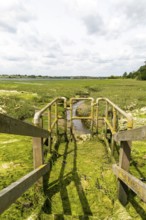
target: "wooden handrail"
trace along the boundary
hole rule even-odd
[[[40,121],[40,119],[43,113],[47,110],[56,102],[60,100],[63,100],[64,101],[64,105],[66,105],[66,98],[64,97],[57,97],[59,98],[55,98],[53,101],[49,103],[43,108],[39,111],[35,113],[34,118],[34,123],[35,125],[39,125]]]
[[[132,129],[133,124],[133,120],[132,116],[124,111],[120,108],[114,103],[107,98],[101,97],[103,98],[97,98],[96,101],[96,105],[98,105],[99,101],[105,101],[113,107],[122,115],[126,118],[129,124],[129,128],[130,126]]]
[[[34,170],[20,179],[13,183],[7,187],[0,191],[0,213],[1,213],[5,210],[29,188],[37,181],[49,171],[50,167],[50,162],[49,160],[48,164],[44,164],[43,151],[43,138],[47,138],[51,137],[51,130],[49,131],[43,129],[42,116],[43,113],[55,103],[60,100],[64,100],[64,107],[66,110],[66,98],[62,97],[55,99],[41,110],[35,114],[34,120],[36,125],[32,125],[22,121],[13,118],[2,114],[0,114],[0,132],[3,133],[19,135],[29,136],[33,137],[33,156]],[[54,124],[58,121],[57,109],[56,112],[56,118],[52,126],[53,128]]]
[[[97,132],[98,130],[98,122],[99,112],[98,107],[99,109],[99,103],[102,101],[106,102],[106,113],[105,117],[106,121],[105,119],[106,125],[107,123],[109,127],[110,122],[108,120],[108,105],[110,105],[112,107],[113,119],[111,126],[112,128],[113,126],[112,130],[115,131],[111,133],[115,133],[116,132],[117,112],[121,114],[125,119],[126,117],[127,123],[127,129],[132,129],[133,125],[133,116],[132,118],[131,114],[127,113],[107,98],[101,97],[102,98],[97,98],[95,103],[94,106],[96,106],[96,112],[97,122],[96,120],[97,128]]]
[[[115,164],[113,166],[113,171],[116,176],[121,180],[133,191],[145,202],[146,202],[146,184],[141,181],[140,180],[129,173],[127,172],[126,171]]]
[[[20,120],[15,119],[11,117],[1,114],[0,115],[0,132],[3,133],[19,135],[35,137],[43,137],[45,138],[49,136],[49,132],[48,131],[43,129],[27,123]]]
[[[142,140],[146,140],[146,126],[142,126],[144,127],[141,127],[129,130],[121,131],[115,134],[114,135],[114,140],[117,141],[133,141]]]
[[[17,199],[29,188],[42,176],[49,171],[50,167],[50,165],[48,164],[44,164],[26,175],[20,179],[15,182],[12,183],[12,184],[0,191],[0,214],[4,211]]]
[[[115,165],[113,165],[113,171],[114,173],[117,177],[119,181],[118,188],[118,197],[122,204],[125,205],[127,202],[128,187],[133,191],[145,202],[146,202],[146,184],[145,184],[141,181],[132,175],[128,173],[130,163],[131,145],[131,141],[144,140],[146,140],[146,126],[144,126],[142,127],[136,128],[134,129],[117,132],[117,133],[113,135],[115,141],[118,142],[120,141],[120,157],[119,166]]]

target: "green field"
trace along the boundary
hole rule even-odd
[[[34,108],[39,108],[50,101],[55,97],[62,96],[69,98],[74,96],[78,96],[87,95],[95,98],[100,97],[106,97],[110,99],[118,105],[124,109],[129,109],[131,110],[135,108],[139,108],[145,106],[146,100],[146,94],[145,96],[146,88],[146,81],[140,81],[128,79],[119,79],[113,80],[107,79],[103,80],[89,79],[76,80],[78,79],[71,80],[45,80],[41,81],[37,80],[27,81],[28,80],[22,81],[24,80],[14,81],[16,80],[10,81],[8,80],[0,82],[0,89],[1,105],[11,115],[15,114],[13,111],[16,109],[20,111],[17,113],[21,115],[22,107],[23,106],[25,110],[26,103],[30,109],[30,111]],[[25,106],[23,105],[25,102]],[[14,107],[15,109],[11,109]]]
[[[84,79],[80,80],[76,79],[60,80],[25,80],[0,80],[0,112],[16,118],[30,122],[32,121],[35,110],[40,109],[56,97],[65,96],[68,100],[72,97],[94,97],[92,98],[104,97],[108,98],[124,110],[133,114],[134,118],[134,126],[137,127],[142,125],[146,125],[146,111],[143,110],[146,105],[146,81],[140,81],[129,79],[108,79],[102,80]],[[32,152],[32,141],[30,137],[26,137],[2,134],[0,134],[0,189],[2,189],[8,185],[33,169]],[[34,187],[32,187],[5,212],[0,219],[28,219],[28,217],[39,210],[43,201],[43,194],[38,191],[37,197],[34,193]],[[132,160],[130,169],[131,173],[139,178],[146,177],[146,142],[134,142],[132,150]],[[139,199],[135,199],[132,194],[131,200],[134,201],[132,207],[130,203],[126,207],[133,219],[145,219],[146,217],[145,213],[146,209],[146,204],[141,203]],[[139,208],[135,209],[134,205]],[[136,213],[138,209],[139,214]],[[39,202],[40,206],[37,206]]]

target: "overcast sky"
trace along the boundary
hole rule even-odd
[[[113,75],[122,75],[125,71],[128,72],[136,70],[142,65],[146,59],[146,0],[4,0],[0,0],[0,74],[29,74],[57,76],[72,75],[104,76]]]

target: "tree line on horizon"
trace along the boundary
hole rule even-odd
[[[145,61],[145,65],[141,66],[137,71],[134,71],[129,73],[125,72],[123,75],[123,78],[130,78],[140,80],[146,80],[146,63]]]
[[[121,76],[117,76],[113,75],[109,76],[82,76],[84,75],[76,76],[57,76],[41,75],[29,75],[13,74],[0,74],[0,78],[4,78],[13,79],[21,78],[40,79],[47,79],[45,78],[52,79],[118,79],[120,78],[129,79],[146,80],[146,62],[145,60],[145,65],[141,66],[137,71],[129,72],[130,73],[124,72],[125,73]]]

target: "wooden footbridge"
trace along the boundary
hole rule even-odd
[[[107,169],[110,169],[110,165],[112,165],[112,171],[117,178],[117,197],[123,206],[127,205],[128,199],[128,194],[131,189],[144,202],[146,202],[146,184],[134,176],[129,173],[130,158],[132,145],[132,141],[141,140],[146,140],[146,126],[134,129],[133,128],[133,120],[131,115],[125,112],[107,98],[98,98],[95,100],[92,98],[71,98],[69,102],[63,96],[55,99],[41,110],[36,112],[34,116],[34,125],[29,124],[15,119],[2,114],[0,114],[0,132],[2,133],[29,136],[33,137],[33,156],[34,170],[23,177],[2,190],[0,193],[0,213],[3,213],[7,209],[29,188],[34,184],[42,185],[44,190],[45,196],[47,195],[49,199],[45,201],[44,205],[42,208],[46,213],[46,217],[40,217],[35,219],[115,219],[117,218],[107,218],[106,213],[106,205],[104,201],[102,205],[105,206],[105,210],[104,217],[99,216],[95,210],[100,208],[98,206],[98,201],[93,204],[95,206],[93,212],[90,206],[85,192],[88,188],[87,183],[88,176],[84,175],[80,177],[76,159],[78,154],[81,163],[85,163],[84,168],[84,173],[90,173],[90,179],[97,177],[96,176],[96,166],[100,166],[103,171],[104,168],[102,162],[106,158],[107,161],[110,154],[113,165],[109,163]],[[82,120],[90,120],[91,139],[82,145],[78,146],[73,125],[73,120]],[[75,188],[82,206],[83,214],[80,214],[74,218],[71,205],[70,205],[66,187],[70,185],[73,180],[74,182]],[[81,100],[90,103],[90,114],[87,116],[79,116],[73,115],[73,104]],[[58,187],[60,191],[61,198],[65,197],[63,204],[63,210],[60,214],[58,209],[52,218],[47,217],[47,214],[52,214],[52,210],[53,210],[51,202],[55,192],[58,193]],[[95,189],[95,186],[90,189],[92,196],[96,196],[97,200],[98,200],[98,192],[102,188],[98,182]],[[119,156],[118,163],[113,163],[114,150],[119,146]],[[88,161],[88,156],[92,151],[95,170],[90,170],[91,161]],[[125,130],[120,131],[119,124],[120,119],[125,118]],[[55,169],[53,160],[58,160],[58,165],[55,164],[55,166],[59,166],[61,170],[59,174],[55,173]],[[59,149],[60,139],[63,135],[64,139],[63,147]],[[107,157],[101,153],[101,149],[107,149]],[[105,145],[98,139],[101,135],[101,129]],[[70,111],[70,121],[67,120],[67,111]],[[97,146],[92,148],[92,141],[97,142]],[[74,195],[72,199],[75,207],[76,204],[76,199]],[[103,175],[97,175],[100,183],[100,177],[104,180]],[[56,144],[53,144],[54,137],[56,137]],[[44,145],[48,152],[44,152]],[[63,188],[65,193],[63,196],[62,192]],[[65,204],[68,200],[68,206]],[[48,159],[48,154],[50,155]],[[130,217],[126,219],[131,219]]]

